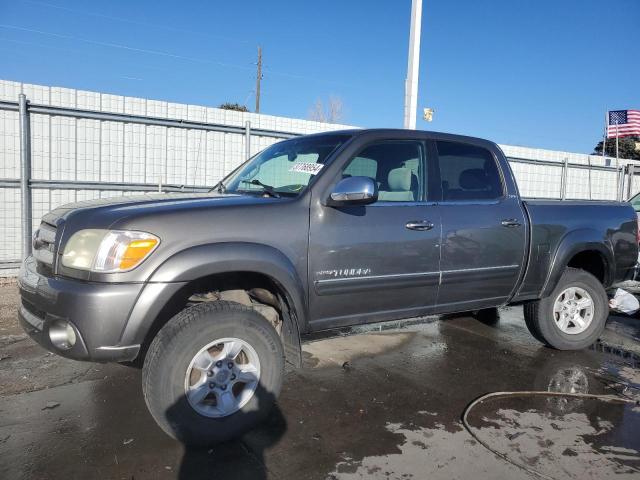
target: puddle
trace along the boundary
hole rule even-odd
[[[493,450],[511,461],[529,468],[543,475],[553,478],[561,477],[576,478],[637,478],[640,473],[640,435],[636,435],[640,427],[640,412],[633,403],[612,403],[590,398],[574,399],[559,410],[554,397],[520,395],[516,396],[490,398],[480,403],[469,412],[469,423],[477,436]]]
[[[600,369],[594,375],[599,378],[608,385],[611,391],[622,397],[640,402],[640,369],[632,366],[627,363],[609,362],[604,362]]]
[[[640,368],[640,356],[635,352],[618,345],[610,345],[604,342],[598,341],[589,347],[589,349],[594,351],[599,352],[618,357],[630,363],[630,365],[636,368]]]
[[[618,375],[624,380],[629,383],[632,387],[636,389],[640,389],[640,369],[633,368],[629,366],[622,366],[618,371]]]
[[[520,479],[531,478],[528,474],[492,455],[487,455],[486,449],[473,439],[458,422],[452,428],[456,431],[451,432],[451,426],[438,425],[434,428],[424,428],[410,429],[398,424],[386,424],[387,431],[397,435],[401,435],[402,441],[398,446],[400,453],[366,457],[358,461],[346,459],[338,463],[334,472],[329,474],[327,478],[344,480],[363,479],[407,479],[416,478],[434,480],[449,480],[453,478],[468,478],[472,471],[475,478],[499,478]]]
[[[347,362],[352,362],[355,358],[370,356],[375,356],[398,348],[407,342],[414,335],[414,333],[401,333],[377,334],[361,334],[357,335],[333,338],[329,340],[321,340],[303,345],[303,351],[308,359],[308,364],[314,367],[319,368],[328,366],[343,365]]]

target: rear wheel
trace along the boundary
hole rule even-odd
[[[586,348],[595,342],[603,331],[608,314],[608,300],[603,286],[594,276],[585,271],[568,267],[554,290],[549,296],[525,305],[524,314],[526,325],[533,336],[540,341],[554,348],[562,350],[574,350]]]
[[[162,429],[171,436],[189,445],[206,446],[238,436],[264,419],[269,412],[281,388],[284,368],[284,356],[281,341],[273,326],[260,314],[249,308],[233,302],[211,302],[187,308],[171,319],[160,331],[151,344],[143,368],[143,394],[150,412]]]

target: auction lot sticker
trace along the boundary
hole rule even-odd
[[[290,172],[294,172],[305,173],[309,174],[314,175],[318,174],[324,166],[323,164],[315,163],[308,163],[301,162],[293,164],[289,171]]]

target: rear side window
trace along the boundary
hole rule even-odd
[[[499,198],[503,196],[503,189],[500,175],[494,158],[490,151],[483,148],[468,144],[454,142],[438,141],[437,146],[439,161],[439,167],[444,201],[455,201],[490,200]]]

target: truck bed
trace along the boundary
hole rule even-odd
[[[598,252],[611,273],[607,277],[602,279],[605,286],[627,279],[637,263],[637,216],[630,204],[612,201],[584,200],[523,199],[522,203],[529,219],[530,229],[527,266],[521,286],[514,300],[525,300],[538,297],[543,290],[554,272],[555,263],[561,258],[571,258],[571,252],[566,250],[587,246]]]

